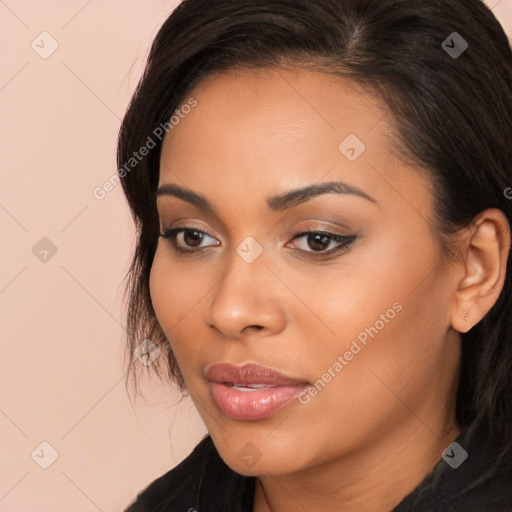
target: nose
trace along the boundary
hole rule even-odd
[[[234,339],[241,338],[249,333],[265,336],[281,332],[285,326],[285,315],[281,298],[283,291],[279,281],[267,267],[265,258],[263,254],[252,263],[245,262],[235,251],[230,262],[229,268],[214,288],[204,314],[204,321],[210,328],[214,329],[227,338]]]

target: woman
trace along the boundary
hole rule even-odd
[[[506,36],[490,10],[478,0],[185,0],[168,18],[153,42],[146,69],[121,126],[118,153],[119,174],[139,233],[130,274],[129,355],[134,378],[141,367],[141,340],[151,368],[165,374],[191,397],[209,432],[187,459],[143,490],[127,511],[239,511],[502,512],[512,510],[511,481],[512,321],[510,243],[512,167],[512,53]]]

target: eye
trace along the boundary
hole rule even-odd
[[[332,233],[320,230],[311,230],[296,234],[292,240],[301,240],[299,244],[296,244],[300,250],[309,253],[317,253],[319,256],[331,254],[344,250],[348,250],[353,244],[356,238],[356,235],[346,236]]]
[[[311,230],[297,233],[292,240],[301,240],[297,245],[299,251],[307,253],[314,257],[328,256],[349,249],[353,244],[356,238],[355,235],[347,236],[336,234],[321,230]],[[209,247],[221,245],[219,241],[209,235],[204,231],[194,227],[178,227],[164,230],[159,236],[169,241],[172,247],[178,254],[199,252]],[[209,239],[213,240],[215,243],[204,243]]]
[[[167,229],[162,233],[159,236],[169,241],[174,249],[177,253],[191,253],[212,246],[220,245],[221,243],[203,231],[194,227],[175,227],[177,228]],[[209,237],[217,243],[209,244],[203,244]]]

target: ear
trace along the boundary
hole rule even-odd
[[[463,333],[468,331],[483,318],[496,302],[503,288],[505,282],[507,259],[509,254],[511,241],[510,226],[504,213],[498,209],[488,209],[481,212],[474,218],[470,227],[465,229],[468,233],[463,235],[461,250],[461,257],[457,264],[460,271],[450,317],[452,327],[457,331]]]

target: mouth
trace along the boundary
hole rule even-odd
[[[253,364],[238,366],[228,363],[218,363],[208,367],[204,375],[208,380],[212,399],[221,412],[232,419],[253,421],[269,417],[294,401],[297,397],[309,384],[306,380],[289,377],[277,371],[267,367]]]

